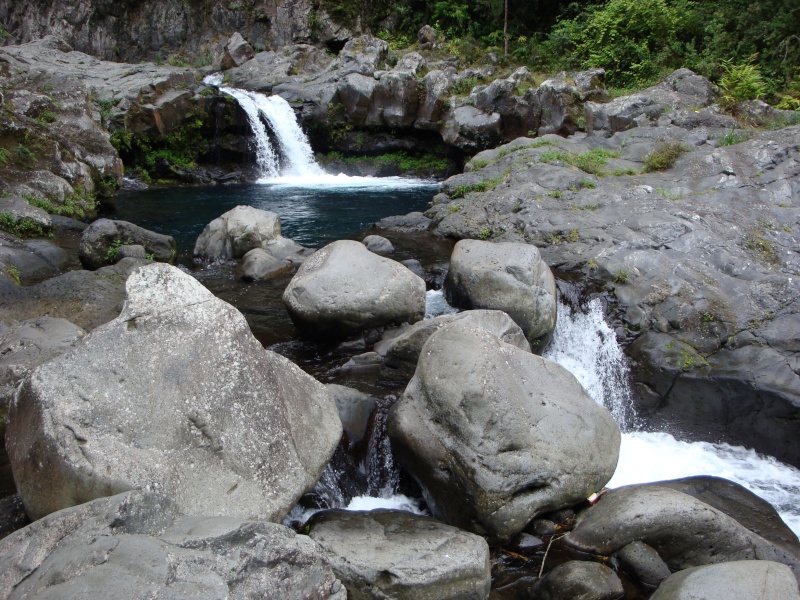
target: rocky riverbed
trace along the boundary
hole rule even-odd
[[[0,591],[3,597],[84,597],[103,589],[106,596],[326,598],[609,598],[754,597],[799,598],[800,544],[772,507],[735,484],[710,477],[626,487],[596,496],[614,472],[620,445],[620,429],[565,368],[539,356],[553,334],[557,293],[551,267],[609,295],[618,336],[633,359],[638,411],[655,426],[669,425],[691,437],[745,444],[800,465],[798,351],[799,127],[738,131],[733,118],[718,111],[712,84],[687,70],[677,71],[656,87],[608,102],[599,71],[559,76],[523,92],[524,70],[492,81],[493,67],[472,73],[410,53],[391,66],[385,41],[354,38],[334,58],[309,45],[253,54],[229,44],[228,83],[281,94],[294,103],[302,123],[319,125],[317,143],[351,152],[407,149],[435,141],[455,163],[468,157],[464,171],[446,180],[427,211],[378,222],[376,231],[388,238],[408,230],[457,239],[449,277],[437,279],[414,261],[392,261],[390,240],[338,241],[314,252],[280,236],[279,216],[242,206],[210,223],[194,250],[199,262],[240,261],[238,274],[253,279],[292,274],[282,299],[302,335],[325,337],[353,357],[347,367],[394,374],[400,398],[374,399],[345,388],[328,389],[285,358],[260,346],[238,310],[215,297],[174,261],[174,241],[129,224],[105,219],[88,224],[44,209],[90,220],[96,196],[111,196],[121,179],[120,139],[135,158],[134,140],[159,139],[174,152],[175,134],[197,133],[208,157],[229,143],[228,166],[181,167],[174,154],[156,156],[155,171],[186,181],[224,181],[243,149],[243,115],[201,80],[209,70],[105,62],[75,51],[53,38],[0,51],[4,82],[3,147],[13,150],[0,169],[8,224],[0,248],[0,367],[5,445],[14,479],[4,470]],[[335,453],[354,464],[381,416],[409,485],[423,497],[431,518],[397,511],[319,513],[296,532],[278,523],[316,485]],[[423,320],[425,283],[435,279],[463,313]],[[757,104],[741,108],[745,118],[777,121],[786,115]],[[231,114],[226,143],[207,132]],[[458,82],[486,78],[459,96]]]

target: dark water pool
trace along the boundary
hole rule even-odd
[[[338,185],[318,185],[311,187],[300,187],[275,184],[249,184],[226,186],[157,189],[142,191],[123,191],[118,194],[116,210],[105,215],[110,218],[129,221],[156,232],[172,235],[176,239],[180,261],[188,265],[195,241],[206,224],[237,205],[248,205],[277,213],[281,216],[282,234],[305,246],[319,247],[338,239],[352,239],[376,221],[387,216],[425,210],[434,194],[438,191],[438,183],[396,179],[374,180],[375,184],[368,187],[363,180],[358,186]]]

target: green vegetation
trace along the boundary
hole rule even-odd
[[[76,219],[83,219],[96,209],[97,204],[95,195],[87,191],[83,188],[77,188],[73,196],[65,198],[63,202],[59,204],[47,199],[44,199],[29,195],[24,196],[28,203],[32,205],[40,208],[51,214],[68,217]]]
[[[659,171],[672,168],[679,157],[691,149],[681,142],[670,141],[662,143],[644,157],[644,172]]]
[[[16,266],[12,265],[8,270],[8,275],[12,282],[17,285],[20,285],[20,271]]]
[[[21,238],[44,237],[46,234],[39,223],[30,218],[26,217],[17,220],[14,214],[6,211],[7,212],[0,212],[0,229]]]
[[[627,270],[620,270],[615,273],[613,281],[616,285],[628,283],[629,275]]]
[[[113,264],[117,262],[117,258],[120,247],[124,245],[129,245],[134,243],[133,239],[129,239],[124,241],[118,238],[111,243],[111,244],[106,253],[105,258],[106,263]]]
[[[52,123],[57,120],[57,116],[54,112],[47,110],[40,112],[38,117],[35,119],[39,124],[44,125]]]
[[[750,100],[763,98],[766,94],[767,88],[759,67],[750,62],[754,57],[747,62],[734,65],[731,61],[722,61],[723,74],[719,82],[721,94],[719,104],[727,110],[733,110],[738,103]]]
[[[471,3],[460,0],[375,0],[368,3],[361,0],[320,0],[319,5],[336,21],[353,29],[357,23],[388,41],[393,51],[413,46],[419,27],[428,23],[438,31],[441,51],[458,57],[463,65],[476,64],[484,60],[487,52],[498,54],[500,66],[525,63],[532,71],[550,73],[597,67],[606,68],[608,85],[614,88],[641,88],[654,83],[665,74],[677,68],[687,67],[715,81],[723,77],[723,64],[744,65],[753,57],[752,64],[759,69],[764,83],[764,97],[778,103],[786,94],[779,93],[797,80],[800,61],[800,5],[794,0],[586,0],[477,0]],[[469,82],[464,81],[457,93],[468,93]],[[507,36],[503,30],[505,16],[508,21]],[[791,108],[793,102],[789,99],[784,107]]]
[[[10,154],[8,150],[0,148],[0,167],[4,167],[7,164],[10,157]]]
[[[509,169],[504,175],[487,179],[475,184],[462,184],[457,186],[451,195],[452,199],[462,198],[469,193],[474,192],[484,192],[492,190],[498,185],[503,182],[510,172]]]
[[[590,151],[580,154],[573,154],[568,152],[557,150],[548,150],[542,153],[539,158],[540,162],[550,163],[553,162],[562,162],[575,167],[587,173],[602,176],[606,174],[603,168],[607,163],[608,159],[619,157],[619,152],[606,150],[601,148],[596,148]],[[594,183],[588,180],[582,180],[592,184]],[[587,185],[584,187],[592,187],[592,185]]]
[[[491,228],[490,230],[487,226],[480,231],[478,235],[478,239],[483,240],[487,240],[491,238],[493,234],[492,233]]]
[[[737,132],[735,127],[733,127],[730,132],[727,133],[723,136],[716,142],[718,147],[735,145],[747,141],[749,138],[749,134],[742,132]]]

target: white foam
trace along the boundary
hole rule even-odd
[[[390,509],[407,511],[419,515],[424,515],[428,513],[420,509],[418,501],[401,494],[397,494],[387,497],[355,496],[345,508],[345,510],[352,511],[368,511],[378,509]]]
[[[774,458],[760,455],[754,451],[743,447],[703,442],[682,442],[665,432],[631,432],[623,435],[619,462],[615,473],[607,487],[614,488],[627,485],[703,475],[720,477],[736,482],[772,504],[795,533],[800,534],[800,470],[780,462]]]
[[[433,182],[429,180],[393,176],[389,177],[375,177],[349,176],[342,173],[338,174],[320,173],[320,174],[300,176],[286,175],[259,178],[256,183],[265,184],[278,187],[310,189],[317,188],[329,188],[334,187],[339,188],[368,189],[408,189],[431,186]]]
[[[429,318],[440,315],[447,314],[453,314],[458,312],[458,310],[447,303],[442,290],[430,290],[426,292],[426,307],[425,318]]]

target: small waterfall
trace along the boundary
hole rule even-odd
[[[307,138],[297,123],[294,112],[286,100],[277,95],[269,96],[256,92],[222,86],[222,76],[218,73],[205,78],[203,83],[218,87],[220,92],[234,98],[245,113],[251,128],[256,149],[256,162],[261,172],[261,179],[271,180],[280,177],[303,177],[324,175],[324,172],[316,162]]]
[[[593,298],[585,307],[585,312],[559,301],[557,324],[553,340],[542,355],[567,368],[579,381],[595,401],[608,409],[623,432],[638,429],[638,419],[633,408],[629,380],[629,368],[626,358],[617,342],[615,333],[604,319],[602,301]]]

